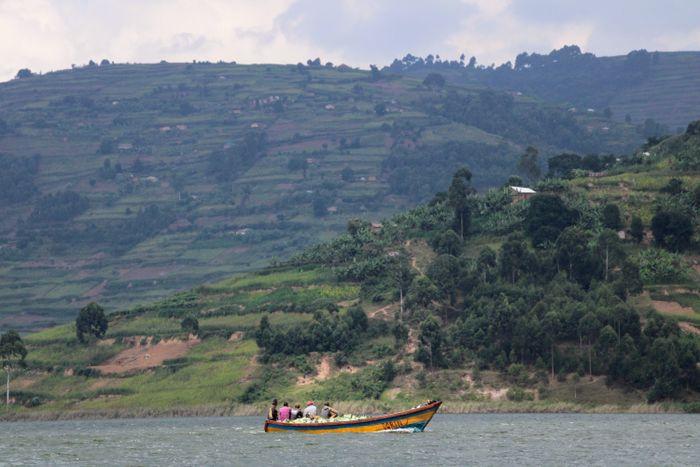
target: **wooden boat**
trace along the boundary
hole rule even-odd
[[[283,422],[267,420],[264,426],[264,432],[293,432],[313,434],[344,433],[359,433],[389,431],[393,430],[422,432],[435,414],[441,405],[442,401],[432,401],[411,409],[379,416],[347,421],[310,423]]]

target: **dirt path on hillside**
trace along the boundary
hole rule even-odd
[[[369,311],[367,314],[369,318],[375,318],[385,320],[392,320],[394,313],[399,307],[399,303],[392,303],[385,306],[379,308],[375,310]]]
[[[411,327],[409,330],[407,342],[405,350],[406,354],[411,354],[416,352],[418,345],[418,339],[416,331]]]
[[[133,338],[133,347],[124,350],[104,363],[100,365],[92,367],[104,374],[120,374],[159,366],[166,360],[178,358],[184,356],[191,348],[200,343],[200,339],[191,335],[187,340],[173,339],[163,340],[154,345],[151,344],[152,338],[148,338],[145,344],[141,344],[141,339],[137,336]]]

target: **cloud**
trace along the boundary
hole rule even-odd
[[[579,44],[599,55],[610,55],[625,54],[631,50],[645,48],[649,50],[674,50],[691,47],[696,49],[700,48],[700,41],[697,37],[687,40],[688,33],[698,29],[697,14],[697,2],[690,0],[637,0],[633,1],[610,0],[519,0],[511,2],[509,10],[520,22],[534,26],[548,29],[562,23],[585,25],[589,28],[590,34],[586,43]]]
[[[477,11],[473,6],[458,0],[409,1],[403,0],[347,0],[334,2],[325,0],[298,0],[276,20],[275,24],[288,41],[305,43],[310,48],[315,47],[338,60],[347,61],[355,64],[384,63],[408,53],[426,54],[444,49],[447,38],[461,27],[463,19]]]
[[[49,0],[27,0],[22,2],[0,1],[0,56],[4,57],[0,65],[0,79],[7,79],[13,76],[19,68],[40,63],[47,68],[66,67],[70,62],[74,49],[69,37],[69,30],[62,20],[60,15]]]
[[[494,1],[474,0],[473,4],[478,6],[478,13],[464,20],[462,27],[458,32],[450,36],[446,43],[454,50],[464,50],[469,55],[476,56],[481,64],[501,63],[511,60],[519,53],[525,51],[548,52],[553,49],[569,44],[580,44],[585,46],[591,35],[593,27],[589,22],[562,21],[548,25],[535,24],[525,21],[513,11],[513,3],[509,1]]]
[[[455,58],[461,54],[476,55],[480,63],[498,63],[512,59],[522,51],[545,53],[562,45],[575,43],[599,55],[623,54],[632,49],[646,48],[650,50],[700,49],[700,29],[697,24],[696,2],[684,0],[638,0],[631,2],[615,0],[228,0],[0,0],[0,80],[11,78],[19,68],[28,67],[35,71],[50,71],[105,58],[120,62],[140,62],[208,60],[235,60],[242,63],[294,63],[319,56],[324,60],[364,67],[371,63],[385,64],[408,53],[422,55],[439,54],[444,58]]]

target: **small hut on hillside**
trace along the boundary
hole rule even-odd
[[[536,194],[536,191],[530,188],[525,187],[513,186],[509,186],[512,196],[513,202],[518,202],[526,200],[530,198]]]

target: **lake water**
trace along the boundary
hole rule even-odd
[[[165,465],[353,465],[600,465],[700,465],[700,416],[667,414],[638,415],[522,414],[474,414],[470,415],[437,415],[424,433],[395,433],[312,435],[263,433],[263,419],[252,417],[158,419],[0,423],[0,464]]]

